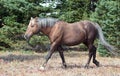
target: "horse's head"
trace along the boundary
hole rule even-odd
[[[32,16],[28,26],[26,31],[24,37],[28,42],[29,40],[33,35],[38,33],[40,30],[38,20],[37,16],[36,18],[32,18]]]

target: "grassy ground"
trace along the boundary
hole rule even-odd
[[[68,67],[66,69],[62,68],[61,60],[58,53],[54,53],[52,57],[48,63],[48,64],[45,71],[41,71],[40,68],[40,67],[43,62],[43,60],[44,56],[48,53],[44,53],[26,52],[24,51],[8,52],[9,51],[3,52],[1,50],[0,55],[0,76],[120,76],[120,58],[102,57],[101,58],[98,54],[97,56],[97,60],[100,62],[101,66],[100,67],[96,67],[91,61],[90,66],[90,68],[89,69],[85,69],[84,66],[86,62],[88,57],[87,56],[87,52],[65,52],[65,57]]]

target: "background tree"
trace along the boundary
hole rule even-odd
[[[21,34],[25,32],[26,27],[26,23],[27,24],[29,19],[31,16],[35,16],[36,15],[37,17],[38,12],[42,9],[38,6],[34,4],[36,3],[31,3],[24,0],[1,0],[0,3],[0,10],[1,8],[0,13],[1,19],[2,19],[5,25],[4,27],[0,29],[0,42],[3,42],[5,44],[11,45],[15,44],[13,43],[15,40],[15,38],[16,36]]]
[[[61,7],[58,8],[62,11],[60,12],[61,14],[60,13],[59,18],[68,22],[75,22],[83,19],[87,19],[89,16],[90,11],[89,8],[90,1],[88,0],[73,0],[75,1],[71,0],[65,0],[65,2],[64,0],[61,6]]]

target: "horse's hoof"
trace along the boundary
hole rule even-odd
[[[100,67],[100,63],[99,62],[95,65],[98,67]]]
[[[40,70],[44,71],[45,69],[46,68],[42,66],[41,65]]]
[[[67,68],[67,65],[63,65],[62,68],[65,69]]]
[[[98,67],[100,66],[100,63],[96,60],[92,62]]]
[[[67,65],[64,65],[64,68],[67,68]]]
[[[100,65],[100,64],[97,60],[96,66],[99,67]]]
[[[85,65],[84,68],[87,69],[89,68],[88,65]]]
[[[88,66],[84,66],[85,69],[88,69]]]

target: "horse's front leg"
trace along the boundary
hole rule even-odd
[[[56,47],[56,42],[53,42],[51,45],[50,49],[48,53],[45,58],[45,60],[43,64],[40,68],[42,70],[44,70],[46,66],[48,61],[51,57],[55,50],[57,46]]]
[[[66,68],[67,67],[64,56],[63,51],[63,50],[62,46],[59,46],[58,49],[62,62],[64,68]]]

